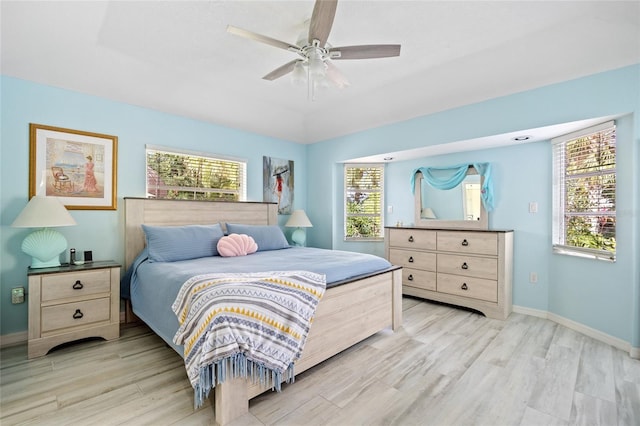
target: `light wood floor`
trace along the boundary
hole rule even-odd
[[[251,401],[249,413],[233,425],[354,425],[358,424],[437,425],[640,425],[640,361],[631,359],[626,353],[549,321],[513,313],[506,322],[491,320],[475,313],[405,297],[404,304],[404,326],[401,331],[380,333],[299,376],[295,384],[283,386],[283,393],[267,392]],[[169,425],[212,424],[213,412],[209,403],[197,411],[193,411],[193,396],[181,358],[143,325],[124,327],[118,341],[91,340],[64,346],[38,359],[26,360],[26,345],[1,349],[1,390],[0,422],[3,426],[17,424],[62,424],[67,425],[138,424]]]

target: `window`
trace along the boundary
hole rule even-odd
[[[146,146],[147,197],[169,199],[188,199],[218,201],[242,201],[246,199],[246,161],[211,156],[205,153],[200,153]]]
[[[553,139],[553,242],[554,252],[611,260],[615,261],[616,251],[616,135],[614,122],[609,122],[591,128]]]
[[[379,240],[384,237],[383,220],[383,200],[384,166],[376,164],[346,164],[344,170],[345,192],[345,240]]]

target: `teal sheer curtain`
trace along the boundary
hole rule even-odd
[[[416,173],[421,172],[425,181],[434,188],[442,190],[448,190],[454,188],[462,182],[466,176],[470,164],[462,164],[446,167],[420,167],[414,170],[410,180],[412,193],[415,188],[415,179]],[[475,163],[471,164],[484,179],[481,190],[481,198],[485,209],[488,213],[494,209],[494,201],[492,179],[491,167],[490,163]],[[449,173],[438,173],[435,172],[451,172]]]

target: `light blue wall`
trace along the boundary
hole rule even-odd
[[[146,109],[3,76],[0,82],[1,92],[0,209],[0,253],[1,257],[0,286],[0,335],[27,330],[27,304],[11,305],[10,300],[10,288],[18,286],[26,286],[26,271],[31,259],[20,250],[21,242],[30,230],[9,227],[28,201],[29,140],[29,122],[118,136],[118,180],[117,185],[118,211],[71,211],[79,226],[58,229],[66,236],[69,246],[80,250],[93,250],[95,259],[112,259],[122,263],[124,258],[123,219],[123,196],[145,197],[145,143],[232,156],[247,159],[247,200],[262,201],[262,155],[293,160],[296,172],[295,181],[294,208],[306,208],[306,146]],[[286,221],[287,216],[280,216],[280,225]]]
[[[308,239],[311,245],[382,254],[383,243],[350,243],[342,240],[342,161],[380,153],[416,148],[586,119],[615,115],[623,117],[618,120],[618,154],[617,235],[618,259],[616,264],[551,254],[551,149],[549,141],[532,143],[509,147],[467,152],[388,164],[385,173],[385,206],[393,205],[393,214],[386,214],[385,223],[392,226],[398,221],[413,223],[413,198],[409,182],[411,171],[419,166],[448,165],[469,162],[489,162],[493,165],[496,207],[490,218],[490,228],[515,230],[514,265],[514,305],[551,312],[631,343],[635,347],[640,347],[640,166],[640,64],[455,109],[318,143],[309,147],[308,156],[316,161],[309,163],[308,209],[314,225]],[[538,214],[527,213],[530,200],[538,202]],[[529,283],[529,272],[537,272],[539,282],[534,285]]]
[[[2,77],[2,144],[0,153],[1,247],[1,334],[26,330],[26,305],[10,305],[9,288],[25,284],[25,272],[29,260],[18,248],[27,231],[8,227],[26,202],[28,174],[28,123],[32,122],[117,135],[119,139],[118,197],[144,195],[144,144],[175,146],[247,158],[249,162],[249,199],[260,200],[262,154],[296,161],[295,208],[305,208],[314,226],[308,230],[308,244],[315,246],[383,254],[383,243],[347,243],[342,240],[343,192],[342,161],[385,152],[416,148],[579,120],[612,115],[623,116],[618,121],[618,262],[610,263],[551,254],[551,150],[548,142],[531,143],[507,148],[474,151],[388,164],[386,170],[385,205],[392,205],[395,211],[385,219],[390,226],[400,219],[406,224],[413,222],[413,200],[409,185],[409,174],[416,166],[453,164],[476,161],[491,162],[494,168],[496,207],[490,218],[490,227],[515,230],[514,303],[520,306],[551,312],[629,342],[635,347],[640,347],[640,166],[640,64],[571,81],[434,114],[306,146],[276,140],[218,126],[13,79]],[[79,249],[93,249],[95,258],[111,258],[122,261],[122,212],[72,211],[80,226],[62,229],[71,244]],[[538,201],[540,212],[531,215],[527,210],[529,201]],[[538,272],[539,281],[535,286],[528,282],[529,272]]]

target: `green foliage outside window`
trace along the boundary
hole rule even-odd
[[[241,199],[244,176],[244,164],[239,162],[204,157],[179,153],[172,153],[153,150],[147,150],[147,190],[148,196],[166,199],[182,199],[220,201],[236,201]]]
[[[565,164],[564,185],[565,195],[564,199],[565,245],[575,247],[604,250],[615,253],[616,247],[616,161],[615,128],[608,131],[599,132],[569,141],[565,144],[564,151]]]
[[[380,165],[367,167],[348,165],[345,169],[345,184],[346,188],[345,199],[345,239],[377,239],[383,237],[382,208],[383,169]]]
[[[368,195],[365,200],[359,201],[347,201],[347,237],[356,238],[375,238],[380,236],[382,232],[382,227],[380,215],[372,216],[365,213],[372,210],[372,208],[380,204],[380,193]]]

